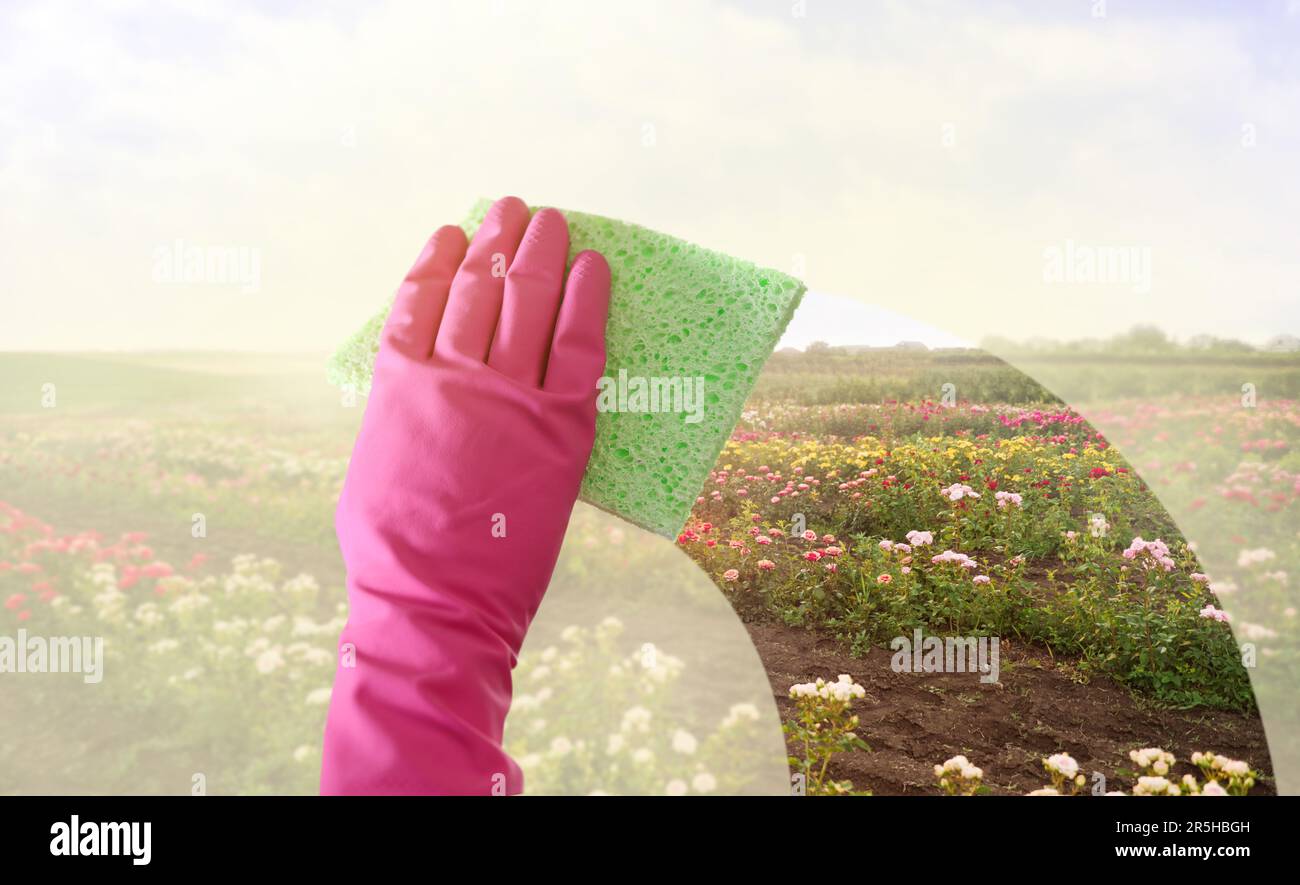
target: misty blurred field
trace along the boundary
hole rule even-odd
[[[7,714],[0,730],[0,792],[189,792],[193,773],[205,773],[212,792],[314,792],[337,634],[345,613],[344,572],[333,534],[334,505],[364,406],[325,384],[325,354],[10,354],[0,356],[0,634],[104,635],[114,678],[91,688],[72,674],[3,682]],[[953,472],[934,481],[973,482],[965,455],[937,462],[924,452],[934,437],[969,452],[993,439],[1035,438],[1034,467],[1076,477],[1080,499],[1075,506],[1015,524],[1016,536],[1049,562],[1071,559],[1060,538],[1068,517],[1087,530],[1088,507],[1109,507],[1122,528],[1173,527],[1148,485],[1172,511],[1204,567],[1183,547],[1186,571],[1207,567],[1228,608],[1282,675],[1295,673],[1295,628],[1286,567],[1298,557],[1291,515],[1300,489],[1296,396],[1300,371],[1295,355],[1243,353],[1026,353],[1041,383],[983,351],[812,350],[774,355],[718,468],[727,475],[717,491],[703,490],[693,525],[712,519],[743,544],[752,518],[737,478],[816,464],[819,481],[870,449],[914,451],[911,469]],[[538,655],[521,663],[519,693],[529,699],[509,737],[539,791],[658,791],[666,784],[688,783],[719,791],[771,791],[772,700],[743,635],[732,635],[723,594],[682,575],[660,549],[641,546],[636,533],[584,512],[575,518],[573,556],[563,560],[548,604],[552,617],[539,626]],[[904,530],[908,512],[946,531],[934,501],[873,518],[828,491],[753,509],[784,531],[793,509],[807,510],[823,530],[857,541]],[[1133,465],[1146,483],[1119,487],[1077,472],[1067,449],[1087,447],[1082,428],[1059,432],[1019,416],[1064,414],[1058,395],[1090,402],[1092,423],[1118,448],[1090,468]],[[644,732],[638,769],[604,752],[608,734],[583,742],[580,710],[601,706],[651,710],[666,730]],[[794,557],[781,563],[778,610],[791,622],[828,619],[824,581],[810,581]],[[541,656],[584,674],[592,692],[612,666],[629,675],[601,697],[566,695],[567,712],[537,713],[561,687]],[[695,559],[740,611],[754,603],[735,597],[734,565],[750,581],[757,557],[733,564],[711,549]],[[849,636],[869,644],[906,618],[897,610],[888,622],[838,612]],[[1202,691],[1221,706],[1250,706],[1237,676]],[[952,528],[983,533],[988,550],[1009,543],[1001,522],[986,520]],[[1285,701],[1288,682],[1255,672],[1254,693]],[[886,568],[878,556],[842,561],[841,578]],[[689,719],[693,746],[713,748],[688,758],[672,746]],[[766,746],[750,768],[736,768],[736,746]],[[623,598],[608,611],[590,604],[625,582]],[[1213,636],[1197,666],[1213,666],[1223,650]],[[1110,592],[1098,571],[1089,586],[1098,606]],[[1164,686],[1187,700],[1201,688]],[[1001,490],[1030,493],[1003,475]]]
[[[0,635],[103,636],[106,660],[104,682],[86,686],[78,674],[0,675],[7,714],[0,723],[0,792],[185,793],[200,774],[204,790],[216,793],[314,793],[317,783],[321,732],[333,677],[337,638],[346,613],[345,573],[334,536],[334,508],[364,404],[325,384],[322,357],[239,355],[0,355]],[[506,743],[524,767],[530,793],[661,792],[672,781],[735,793],[784,791],[787,782],[777,714],[752,645],[720,594],[669,542],[623,525],[592,507],[577,508],[552,585],[521,657]],[[608,733],[622,732],[619,755],[606,753]]]

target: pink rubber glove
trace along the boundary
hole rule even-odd
[[[372,389],[336,513],[336,529],[347,569],[350,608],[325,731],[321,792],[328,794],[496,794],[522,791],[522,772],[501,746],[517,653],[549,582],[594,440],[596,382],[605,365],[604,336],[610,285],[609,267],[598,252],[578,254],[565,282],[568,230],[562,214],[546,208],[530,220],[525,203],[510,196],[495,203],[469,246],[460,227],[444,226],[429,241],[396,296],[380,345]]]

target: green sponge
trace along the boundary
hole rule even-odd
[[[744,405],[745,399],[802,297],[805,286],[792,277],[631,224],[563,209],[570,230],[570,258],[587,248],[602,252],[611,267],[612,285],[607,335],[607,378],[598,405],[595,445],[581,487],[581,499],[649,530],[672,538],[682,527]],[[387,305],[338,351],[330,363],[330,380],[368,392],[380,332],[388,311]],[[471,237],[491,205],[485,200],[476,205],[462,226]],[[702,389],[702,409],[690,398]]]

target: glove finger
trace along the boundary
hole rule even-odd
[[[558,314],[547,367],[544,389],[556,393],[577,393],[590,392],[594,398],[597,381],[605,367],[605,333],[610,294],[610,270],[605,258],[598,252],[587,250],[576,256],[570,271]]]
[[[567,223],[559,211],[547,208],[536,213],[529,224],[506,277],[501,313],[488,358],[488,365],[515,380],[536,387],[541,385],[564,284],[564,272],[569,244]]]
[[[446,308],[435,342],[435,352],[457,353],[480,360],[486,357],[499,316],[507,272],[514,258],[529,221],[528,208],[518,197],[506,197],[493,204],[470,243],[465,257],[452,282]]]
[[[431,354],[437,330],[447,302],[451,283],[466,253],[467,239],[463,230],[459,226],[449,225],[438,229],[429,240],[399,288],[384,329],[381,347],[392,349],[416,360],[425,360]]]

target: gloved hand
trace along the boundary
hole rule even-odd
[[[350,608],[325,731],[322,794],[517,794],[523,788],[521,771],[501,747],[503,724],[511,699],[511,673],[526,630],[546,590],[594,441],[596,383],[605,365],[604,332],[609,300],[610,270],[600,253],[582,252],[564,279],[569,230],[560,212],[546,208],[531,218],[524,202],[510,196],[495,203],[469,245],[460,227],[446,226],[435,232],[399,290],[381,339],[371,392],[336,514],[336,529],[347,569]]]

